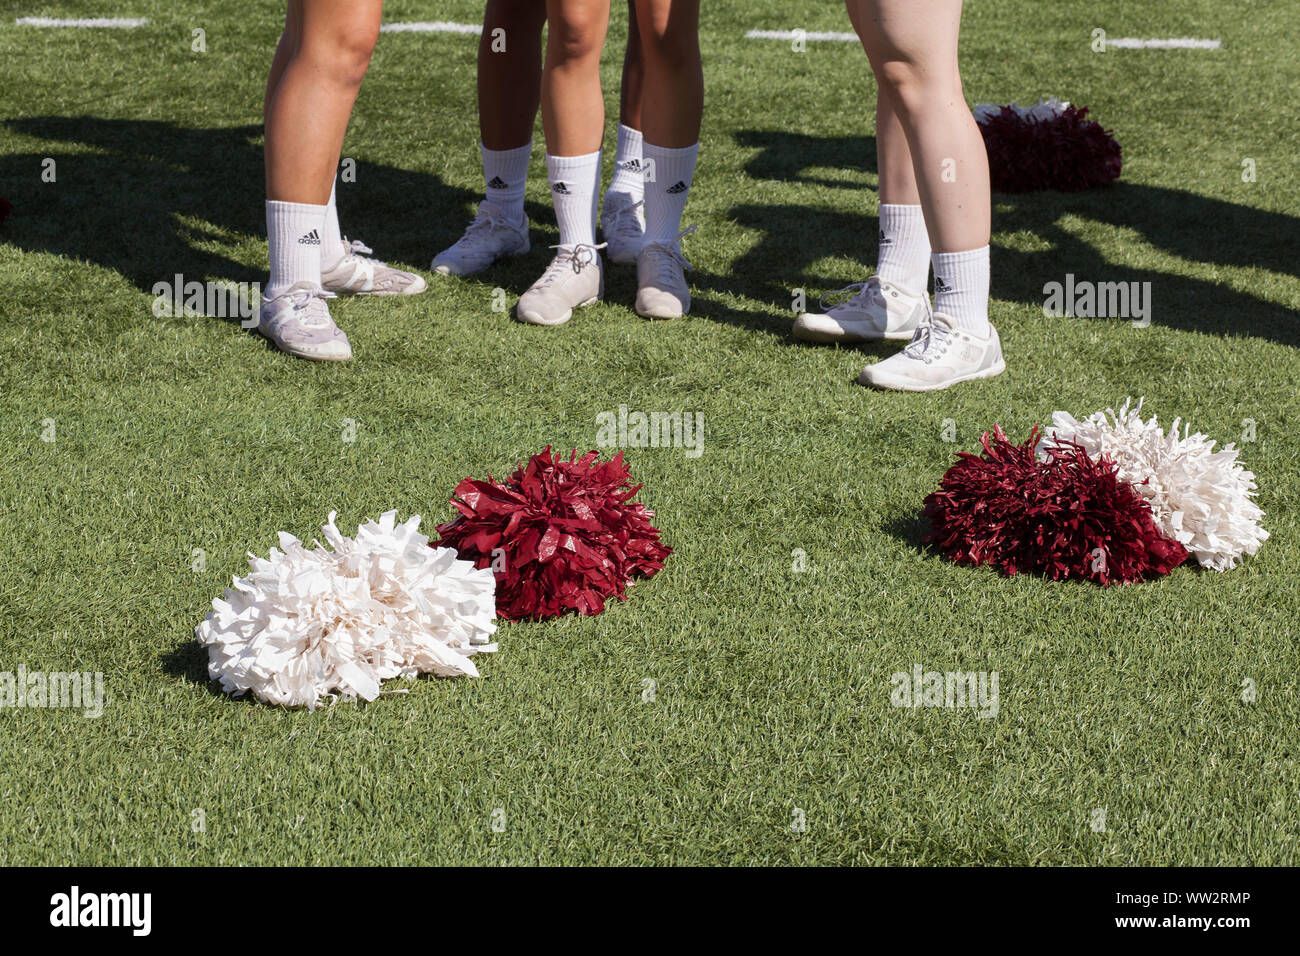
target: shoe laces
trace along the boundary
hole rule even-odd
[[[647,241],[642,249],[642,254],[650,257],[655,265],[655,281],[676,279],[671,266],[676,265],[688,271],[694,271],[694,267],[682,254],[679,244],[681,239],[695,232],[699,226],[693,225],[681,231],[672,241]]]
[[[637,210],[644,206],[644,200],[639,200],[635,202],[619,202],[612,211],[612,221],[607,232],[611,232],[622,238],[633,239],[638,239],[642,237],[643,231],[636,214]]]
[[[595,244],[577,243],[570,246],[561,244],[548,247],[558,251],[537,285],[541,287],[549,286],[568,269],[575,274],[581,273],[583,269],[597,261],[599,250],[606,248],[606,243]]]
[[[852,283],[840,289],[824,294],[819,300],[821,308],[825,313],[840,307],[862,308],[872,300],[882,296],[879,277],[871,276],[864,282]]]
[[[952,332],[945,327],[934,323],[932,313],[916,328],[912,339],[904,349],[902,353],[911,358],[923,361],[927,364],[943,355],[952,341]]]
[[[346,257],[356,257],[369,256],[373,254],[373,250],[360,240],[348,240],[347,237],[343,237],[343,243]],[[373,259],[377,265],[384,265],[386,264]]]
[[[317,287],[313,289],[294,289],[275,297],[272,301],[287,299],[292,303],[292,317],[305,327],[323,327],[334,323],[323,300],[337,298],[336,294]],[[319,299],[319,308],[316,306]]]
[[[494,210],[480,208],[475,217],[456,244],[465,248],[472,248],[487,240],[494,231],[499,228],[508,228],[510,224],[503,215]]]

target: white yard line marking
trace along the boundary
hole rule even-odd
[[[476,24],[468,24],[440,21],[434,22],[392,22],[381,25],[380,32],[440,32],[466,34],[481,34],[481,26]]]
[[[746,33],[746,38],[753,39],[767,39],[789,41],[800,39],[811,41],[851,42],[857,42],[858,38],[855,33],[835,32],[812,32],[797,30],[789,31],[751,30]]]
[[[1106,37],[1105,46],[1127,49],[1198,49],[1215,50],[1220,48],[1221,40],[1215,39],[1178,38],[1158,39],[1123,38],[1112,38]]]
[[[134,28],[146,25],[149,21],[144,18],[96,18],[66,19],[43,17],[25,17],[15,20],[16,25],[40,27],[73,28]]]

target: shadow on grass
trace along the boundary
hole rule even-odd
[[[1105,254],[1067,228],[1067,219],[1130,231],[1163,254],[1203,265],[1261,269],[1287,277],[1300,277],[1294,250],[1300,247],[1300,218],[1209,198],[1181,190],[1119,182],[1110,188],[1078,193],[995,194],[993,224],[996,234],[1023,233],[1034,237],[1035,252],[993,244],[993,293],[996,298],[1042,307],[1046,282],[1064,282],[1067,272],[1082,281],[1151,283],[1153,324],[1211,334],[1256,336],[1288,345],[1300,345],[1300,317],[1291,309],[1218,283],[1109,260]],[[804,288],[810,307],[821,293],[867,277],[876,252],[878,220],[852,210],[859,204],[850,200],[844,210],[811,209],[807,205],[738,203],[727,212],[731,221],[761,235],[759,242],[736,261],[729,276],[697,276],[696,286],[722,294],[738,294],[773,303],[781,317],[707,311],[709,317],[750,328],[788,332],[794,289]],[[829,178],[824,171],[831,166],[875,173],[873,137],[817,137],[779,131],[741,130],[733,135],[738,147],[759,150],[744,167],[750,177],[821,187],[861,189],[860,181]],[[864,263],[855,275],[825,276],[814,269],[814,264],[829,257],[844,257]],[[1068,321],[1117,322],[1121,319],[1081,319]]]
[[[262,129],[259,124],[211,129],[189,128],[159,121],[49,116],[6,120],[10,132],[66,144],[67,148],[0,156],[0,189],[17,207],[5,227],[5,239],[25,250],[49,253],[115,270],[142,291],[151,294],[155,283],[175,278],[241,282],[265,281],[265,253],[259,249],[254,268],[231,258],[220,250],[250,240],[265,243]],[[457,239],[470,221],[478,193],[449,185],[431,174],[360,162],[354,184],[339,183],[340,219],[345,233],[376,247],[376,256],[425,271],[434,254]],[[46,158],[55,160],[56,182],[42,183],[41,174]],[[551,210],[530,203],[529,217],[549,223]]]
[[[929,521],[919,513],[897,514],[882,526],[883,532],[905,544],[909,549],[921,556],[937,556],[938,552],[923,541],[930,529]]]
[[[200,687],[212,696],[221,697],[228,696],[222,691],[220,683],[209,678],[208,671],[208,655],[207,650],[191,638],[183,642],[171,650],[159,655],[159,662],[163,670],[168,676]],[[252,695],[245,695],[236,701],[252,702]]]

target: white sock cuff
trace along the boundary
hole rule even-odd
[[[933,263],[936,269],[941,266],[948,271],[952,271],[956,274],[965,272],[970,266],[985,263],[989,260],[990,252],[990,246],[986,245],[976,249],[957,252],[932,252]]]
[[[484,176],[486,197],[500,206],[510,215],[517,219],[523,215],[526,184],[532,151],[532,140],[522,146],[505,150],[492,150],[480,143],[481,160]]]
[[[525,175],[531,158],[533,144],[530,139],[526,144],[518,147],[504,150],[493,150],[480,143],[481,158],[485,169],[491,164]]]
[[[558,156],[547,153],[546,158],[548,177],[554,180],[570,172],[588,170],[594,166],[599,166],[602,153],[601,149],[592,153],[573,156]]]
[[[546,158],[551,195],[560,234],[560,244],[569,245],[580,243],[594,244],[601,168],[601,150],[580,156],[554,156],[548,153]]]
[[[925,295],[931,262],[931,250],[921,205],[881,204],[879,208],[879,241],[877,249],[877,275],[914,295]]]
[[[684,148],[672,148],[656,146],[648,142],[643,142],[643,155],[647,161],[653,160],[653,170],[656,180],[670,178],[673,182],[682,181],[690,185],[698,158],[699,143]]]
[[[879,209],[880,228],[892,237],[896,235],[904,241],[924,240],[928,248],[929,241],[922,208],[919,204],[914,205],[894,204],[880,204]]]
[[[321,282],[321,251],[324,240],[325,222],[329,206],[267,200],[265,206],[270,274],[264,293],[268,297],[279,295],[298,282],[308,282],[319,288]]]
[[[990,246],[985,246],[977,249],[950,253],[936,252],[931,255],[935,279],[935,296],[934,311],[951,315],[958,327],[984,335],[988,334],[988,310],[990,279]]]
[[[274,215],[279,216],[287,216],[296,214],[309,216],[322,215],[328,209],[328,205],[307,204],[272,200],[267,199],[266,206],[268,216]]]
[[[643,136],[642,132],[620,123],[618,127],[617,142],[617,155],[620,159],[632,155],[640,156],[643,148]]]

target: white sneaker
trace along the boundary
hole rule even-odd
[[[682,232],[670,243],[646,241],[637,258],[638,290],[636,298],[636,312],[644,318],[679,318],[690,312],[691,298],[683,271],[694,269],[681,253],[679,243],[683,237],[694,232],[698,227],[692,226]]]
[[[325,299],[335,297],[308,282],[299,282],[280,295],[270,299],[264,297],[260,309],[258,330],[280,350],[307,359],[319,361],[347,361],[353,356],[347,337],[335,324],[330,314]]]
[[[820,304],[825,313],[803,313],[794,321],[793,331],[795,336],[806,341],[847,343],[882,340],[908,340],[930,313],[929,296],[913,294],[877,276],[872,276],[865,282],[853,284],[822,297]],[[828,307],[829,300],[849,292],[853,293],[848,299]]]
[[[943,389],[960,382],[997,376],[1006,370],[997,331],[990,324],[988,335],[982,337],[970,331],[958,328],[951,317],[943,313],[934,313],[929,322],[917,328],[912,340],[901,352],[863,369],[858,378],[858,383],[884,389],[911,391],[926,391]]]
[[[595,245],[579,243],[570,246],[553,246],[557,253],[543,274],[519,299],[515,313],[518,320],[538,325],[551,326],[563,324],[571,318],[574,309],[591,304],[601,299],[604,293],[603,264],[599,250],[605,248],[605,243]]]
[[[626,264],[635,263],[645,239],[644,201],[632,202],[621,195],[612,195],[607,193],[601,210],[601,229],[608,248],[607,257],[615,263]]]
[[[345,256],[330,270],[322,272],[322,286],[326,292],[371,295],[414,295],[424,292],[427,288],[426,280],[417,274],[393,268],[381,261],[366,256],[374,251],[360,241],[349,241],[344,237]]]
[[[486,199],[480,202],[475,219],[456,243],[439,253],[432,261],[432,271],[442,275],[465,276],[483,271],[501,258],[527,253],[530,249],[528,220],[525,215],[519,223],[508,221],[503,209],[496,203]]]

